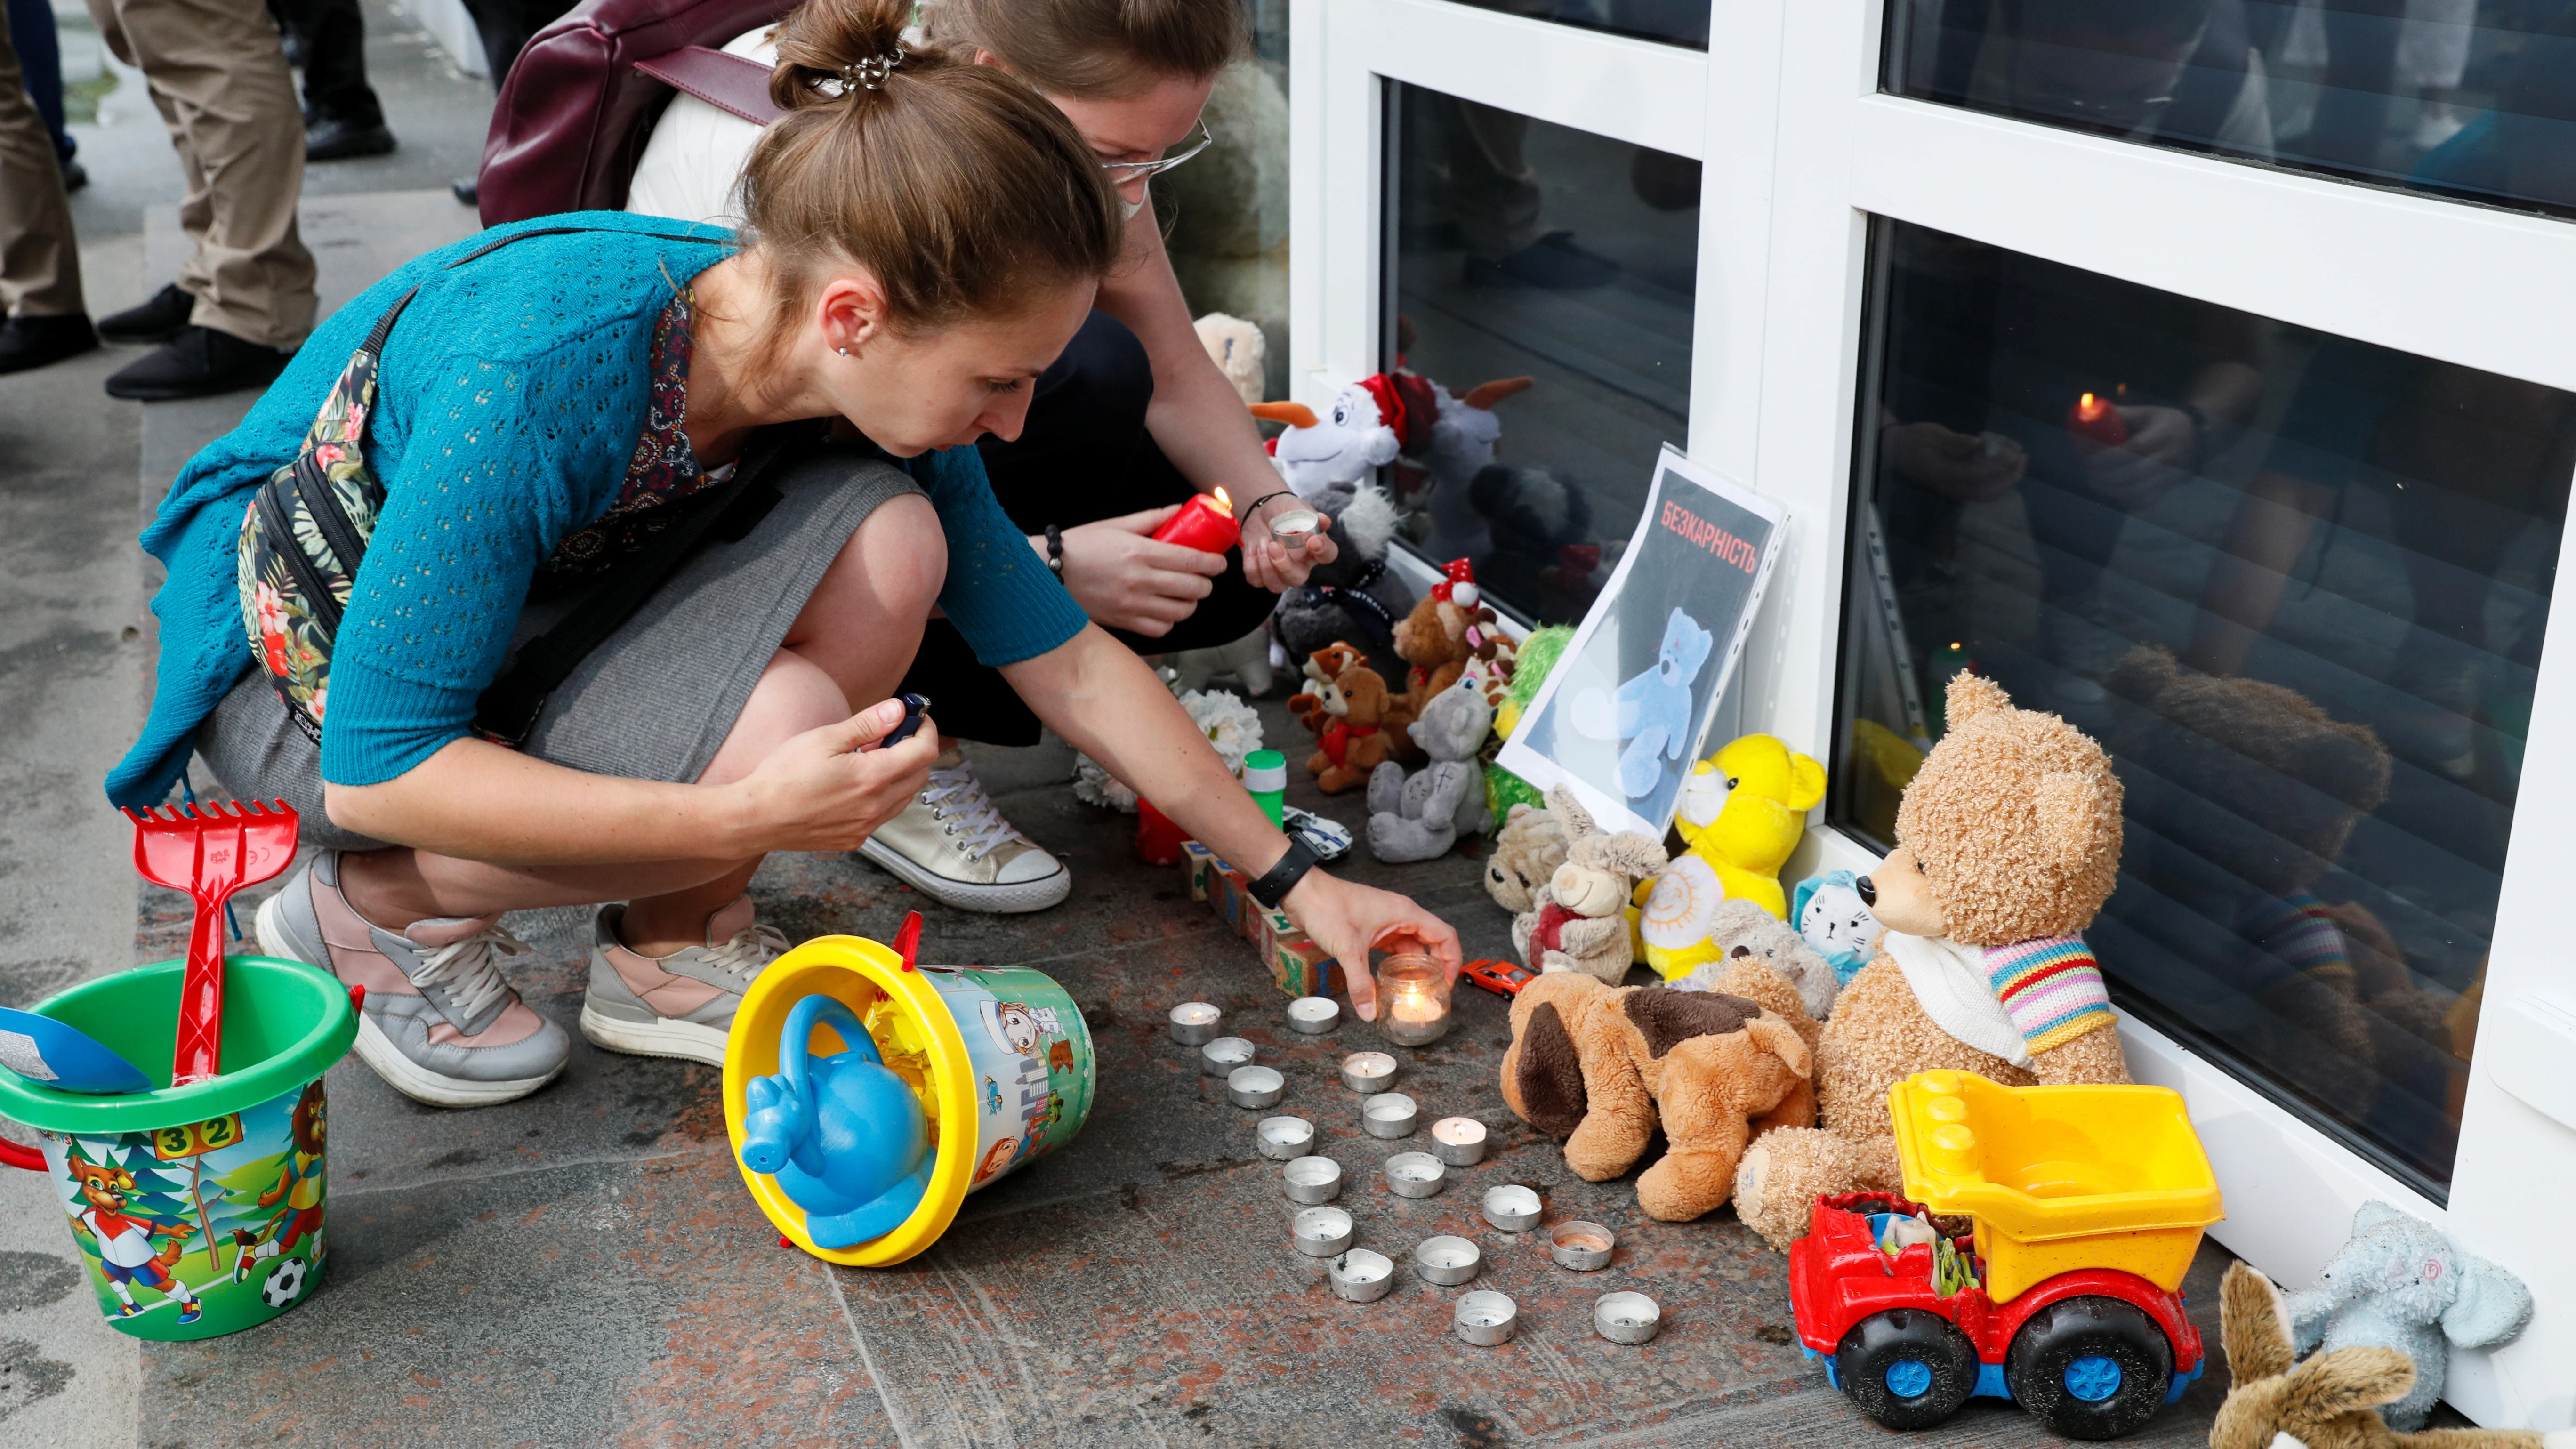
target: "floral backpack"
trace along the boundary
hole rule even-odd
[[[392,303],[348,362],[291,463],[277,469],[258,490],[244,517],[237,552],[237,581],[249,644],[297,727],[318,744],[328,701],[332,645],[386,496],[362,452],[367,421],[375,398],[378,364],[395,322],[419,290],[417,286]],[[475,729],[486,738],[514,746],[527,736],[555,685],[632,614],[708,531],[723,521],[727,537],[738,539],[779,499],[774,488],[751,486],[801,433],[775,427],[753,442],[730,480],[674,505],[683,516],[591,585],[588,592],[553,628],[521,645],[479,700]],[[605,229],[557,227],[526,230],[490,243],[448,265],[451,270],[525,238]],[[655,234],[661,240],[730,245],[728,239]]]

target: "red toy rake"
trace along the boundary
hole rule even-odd
[[[192,896],[194,915],[177,1028],[171,1086],[186,1085],[220,1074],[226,902],[239,888],[274,877],[292,861],[296,846],[299,816],[282,801],[242,804],[216,803],[123,812],[136,824],[135,862],[145,879]]]

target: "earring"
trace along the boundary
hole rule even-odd
[[[836,349],[839,354],[844,357],[848,357],[848,349],[845,345]]]

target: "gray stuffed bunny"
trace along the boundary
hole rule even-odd
[[[2460,1250],[2438,1230],[2382,1202],[2371,1201],[2356,1211],[2352,1236],[2321,1273],[2315,1286],[2285,1298],[2297,1354],[2364,1346],[2395,1349],[2410,1356],[2416,1366],[2413,1389],[2380,1409],[2389,1427],[2402,1431],[2418,1430],[2444,1387],[2449,1345],[2482,1349],[2509,1341],[2521,1332],[2533,1313],[2533,1300],[2521,1281],[2505,1269]]]
[[[1445,854],[1461,834],[1483,833],[1491,821],[1478,754],[1491,728],[1493,712],[1477,679],[1464,675],[1457,684],[1433,697],[1407,732],[1431,762],[1409,775],[1395,760],[1384,761],[1373,770],[1368,787],[1368,841],[1377,860],[1390,863],[1426,860]]]

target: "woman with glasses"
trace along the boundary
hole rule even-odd
[[[1125,209],[1123,251],[1084,326],[1037,385],[1024,432],[1016,440],[982,439],[983,458],[1002,507],[1090,616],[1139,653],[1198,648],[1235,641],[1261,625],[1280,592],[1335,555],[1321,532],[1294,554],[1270,539],[1262,520],[1290,503],[1242,400],[1200,344],[1147,197],[1151,176],[1194,158],[1213,140],[1200,118],[1220,70],[1248,51],[1242,0],[935,0],[924,9],[928,36],[1027,81],[1073,123],[1105,170]],[[948,623],[934,619],[904,688],[936,699],[947,734],[928,788],[864,847],[869,859],[950,906],[992,912],[1039,910],[1066,898],[1070,872],[1002,817],[955,747],[959,737],[1000,745],[1036,744],[1040,721],[996,672],[980,666]],[[760,129],[684,93],[664,113],[633,177],[628,211],[729,225],[741,208],[736,179]],[[1224,488],[1244,525],[1244,545],[1226,557],[1154,541],[1147,535],[1192,495]],[[775,57],[766,26],[724,48],[766,63]]]

